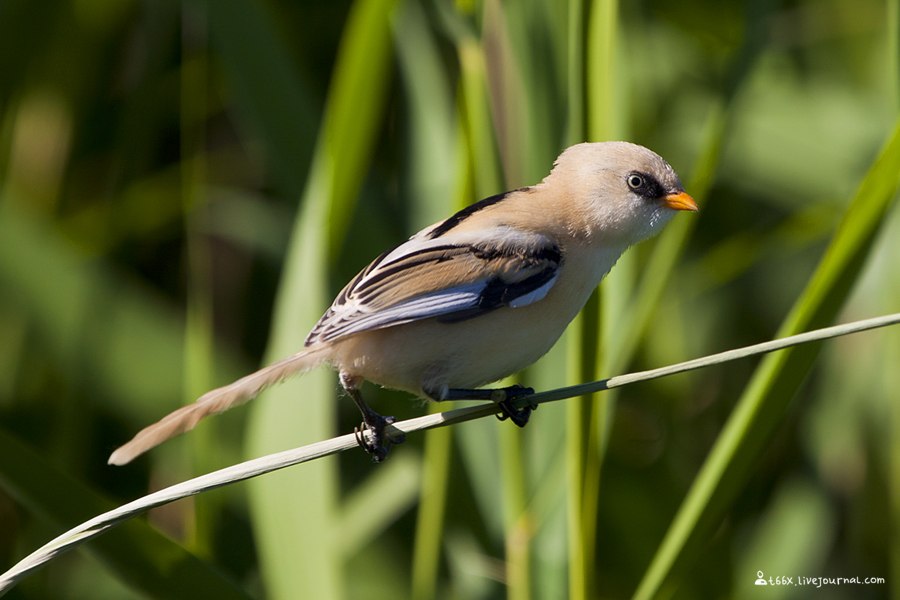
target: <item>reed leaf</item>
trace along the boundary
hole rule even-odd
[[[321,131],[284,270],[274,316],[268,354],[271,360],[296,352],[303,344],[303,335],[318,318],[329,297],[327,270],[343,241],[359,189],[368,167],[387,90],[390,52],[390,18],[395,2],[391,0],[356,2],[349,15],[336,64]],[[268,596],[275,598],[315,597],[336,598],[343,594],[342,553],[337,536],[339,524],[338,510],[337,465],[332,461],[323,461],[308,470],[258,481],[251,488],[251,508]],[[334,431],[333,380],[325,372],[316,372],[266,393],[263,401],[254,404],[248,429],[247,451],[254,455],[264,454],[300,441],[326,437]],[[317,398],[317,403],[297,402],[303,396]],[[368,101],[358,102],[364,93]]]

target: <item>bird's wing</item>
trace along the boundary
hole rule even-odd
[[[306,346],[331,341],[354,333],[383,328],[428,318],[449,322],[473,318],[501,307],[521,307],[541,300],[556,282],[563,258],[559,246],[542,234],[499,226],[474,236],[472,232],[431,238],[424,231],[392,251],[383,254],[357,275],[340,293],[306,339]]]

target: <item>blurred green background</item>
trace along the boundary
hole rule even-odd
[[[0,0],[0,570],[52,537],[109,507],[214,468],[350,431],[359,418],[325,369],[286,384],[121,468],[106,467],[107,455],[142,427],[201,393],[295,350],[342,284],[381,251],[478,198],[541,180],[562,148],[582,140],[627,139],[649,146],[670,160],[702,207],[699,215],[679,215],[662,236],[629,252],[558,346],[519,380],[542,389],[676,362],[802,330],[900,310],[900,214],[894,205],[900,168],[900,11],[897,0],[800,0],[787,2],[475,0],[221,0]],[[541,408],[525,431],[488,419],[412,437],[382,466],[359,452],[331,457],[167,506],[47,565],[10,593],[9,598],[503,598],[741,597],[900,598],[900,334],[884,329],[761,360],[742,361]],[[882,577],[883,585],[754,587],[758,570],[768,577]],[[373,387],[364,391],[379,411],[406,419],[436,407]]]

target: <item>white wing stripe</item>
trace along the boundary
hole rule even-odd
[[[358,312],[352,313],[353,320],[333,327],[326,333],[325,338],[329,339],[365,330],[376,329],[384,326],[399,324],[477,307],[481,292],[485,286],[484,281],[470,286],[437,291],[420,296],[390,307],[366,314]],[[340,310],[335,316],[340,318]]]
[[[520,308],[538,301],[544,298],[555,283],[558,277],[558,270],[556,274],[544,284],[530,292],[511,300],[508,304],[511,308]]]

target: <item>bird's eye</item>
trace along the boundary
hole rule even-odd
[[[629,187],[633,190],[638,190],[642,189],[645,185],[645,180],[643,176],[637,173],[633,173],[628,176],[626,181]]]

